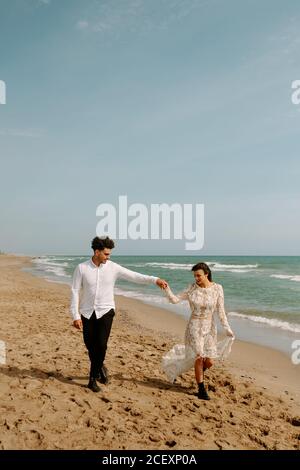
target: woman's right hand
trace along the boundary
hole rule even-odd
[[[226,330],[226,335],[230,337],[235,338],[235,336],[231,329],[227,329],[229,330]]]

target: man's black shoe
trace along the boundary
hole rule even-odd
[[[94,392],[100,392],[101,390],[99,386],[97,384],[96,379],[92,378],[91,377],[87,386],[90,389]]]
[[[104,364],[100,370],[99,375],[97,378],[97,379],[101,384],[105,384],[105,385],[109,383],[109,378],[108,371],[105,365]]]

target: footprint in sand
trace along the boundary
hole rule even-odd
[[[297,426],[296,427],[300,426],[300,417],[296,416],[298,417],[287,417],[286,421],[293,425],[293,426]]]

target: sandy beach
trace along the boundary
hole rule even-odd
[[[6,343],[7,363],[0,365],[0,449],[251,449],[300,449],[300,365],[293,365],[289,357],[277,351],[245,342],[235,341],[229,361],[215,365],[205,376],[211,400],[207,402],[197,399],[193,370],[181,377],[172,386],[159,368],[162,355],[183,337],[185,320],[171,312],[120,296],[116,297],[116,314],[108,347],[106,363],[111,375],[110,384],[101,386],[102,392],[95,394],[86,388],[89,363],[81,333],[73,328],[69,308],[70,291],[67,285],[51,283],[20,269],[31,264],[30,258],[10,255],[0,255],[0,314],[1,320],[0,339]]]

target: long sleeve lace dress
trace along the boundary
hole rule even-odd
[[[170,302],[175,304],[185,300],[189,302],[191,313],[185,332],[185,344],[177,344],[168,352],[162,357],[162,368],[170,380],[173,382],[177,376],[187,371],[193,366],[197,356],[213,358],[224,359],[230,354],[232,343],[234,339],[234,335],[228,322],[224,306],[224,297],[223,288],[220,284],[212,283],[209,287],[203,288],[194,283],[181,293],[176,296],[168,286],[165,291]],[[225,339],[221,341],[217,341],[217,329],[215,319],[215,312],[217,312],[220,321],[227,335]]]

